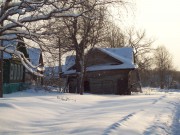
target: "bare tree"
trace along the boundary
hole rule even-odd
[[[139,67],[138,70],[136,70],[138,81],[139,79],[139,83],[141,86],[141,79],[140,74],[147,79],[146,77],[147,71],[148,70],[152,67],[152,60],[151,53],[153,49],[151,47],[152,43],[153,45],[154,40],[147,37],[145,31],[139,31],[134,29],[136,28],[132,28],[125,31],[126,30],[121,29],[114,24],[112,23],[106,26],[108,26],[109,31],[106,37],[106,46],[111,47],[130,47],[134,48],[134,54],[135,62],[138,66]]]
[[[167,82],[168,84],[169,78],[170,77],[168,77],[172,68],[172,57],[168,50],[163,46],[159,46],[155,51],[154,56],[155,65],[158,73],[159,81],[159,85],[162,90]]]
[[[56,22],[60,20],[56,20],[55,21],[55,25],[56,23],[58,27],[55,31],[59,28],[59,32],[58,32],[61,38],[61,46],[64,50],[68,51],[75,50],[76,54],[76,63],[75,68],[77,75],[77,91],[81,94],[83,94],[84,89],[83,87],[85,70],[85,66],[86,64],[84,60],[85,54],[85,50],[89,49],[94,46],[101,42],[102,42],[103,36],[103,28],[105,16],[105,12],[107,7],[106,5],[111,3],[118,2],[123,3],[123,1],[119,0],[115,1],[111,0],[101,1],[95,0],[95,5],[93,9],[91,8],[93,3],[92,2],[93,0],[91,1],[86,1],[85,3],[85,7],[84,5],[79,9],[75,9],[74,13],[75,12],[80,12],[88,10],[89,12],[84,13],[83,16],[78,16],[72,18],[68,18],[60,19],[63,20],[63,23],[59,24]],[[64,47],[63,44],[67,44]]]
[[[151,45],[154,43],[154,40],[150,38],[147,37],[146,34],[145,30],[141,31],[136,30],[133,28],[129,30],[128,31],[126,37],[126,46],[130,46],[135,49],[134,50],[135,61],[138,65],[140,70],[146,69],[151,66],[150,59],[151,61],[151,57],[149,57],[149,55],[152,51]]]
[[[125,46],[125,38],[126,38],[124,34],[122,29],[115,25],[114,22],[109,21],[107,20],[105,24],[104,31],[104,41],[102,42],[102,46],[113,48],[116,48]]]
[[[45,31],[41,34],[43,34],[43,38],[48,41],[46,45],[46,51],[48,51],[51,55],[54,61],[60,60],[62,58],[57,58],[58,54],[62,55],[67,52],[70,51],[76,51],[76,61],[77,79],[82,81],[82,85],[83,84],[83,80],[78,78],[80,78],[79,74],[83,73],[84,75],[84,53],[85,49],[93,46],[98,43],[101,37],[100,32],[101,34],[101,29],[103,28],[103,24],[105,8],[103,5],[96,5],[92,10],[88,9],[91,8],[92,4],[87,1],[85,6],[81,5],[82,8],[78,10],[89,10],[91,11],[84,13],[84,15],[83,16],[79,16],[68,18],[63,18],[53,19],[43,26],[44,29],[45,27]],[[80,85],[79,81],[77,81],[79,87],[78,92],[83,89]],[[82,63],[83,61],[83,69],[81,69],[81,67],[80,63]],[[77,9],[75,9],[75,10],[77,13]],[[83,11],[78,11],[81,12]]]
[[[111,22],[110,24],[109,21],[106,25],[106,29],[107,33],[104,40],[105,40],[105,46],[114,48],[119,47],[130,47],[134,48],[134,55],[136,64],[138,65],[140,70],[147,69],[150,67],[151,67],[151,58],[149,55],[152,51],[151,45],[154,43],[154,40],[150,38],[149,39],[146,35],[145,29],[144,31],[141,31],[135,30],[135,28],[128,29],[126,33],[125,31],[125,30],[121,29],[113,23]]]
[[[141,31],[136,30],[133,28],[129,30],[128,29],[127,36],[127,46],[132,46],[130,47],[134,48],[134,54],[135,62],[138,66],[138,70],[137,68],[136,71],[137,78],[139,82],[139,86],[142,87],[142,83],[146,82],[145,81],[144,79],[146,78],[147,80],[147,70],[149,70],[152,66],[152,57],[150,56],[153,49],[152,50],[151,46],[154,42],[154,40],[150,38],[147,37],[146,34],[145,30]],[[145,77],[142,81],[141,77]]]
[[[62,18],[54,18],[45,22],[44,24],[37,27],[37,30],[44,29],[42,33],[41,32],[41,36],[45,43],[43,47],[46,48],[42,51],[48,56],[45,58],[47,68],[46,73],[47,75],[45,79],[45,85],[53,84],[54,85],[59,86],[59,91],[61,91],[62,83],[63,80],[61,79],[62,67],[61,60],[62,62],[62,56],[69,51],[73,50],[72,43],[69,39],[68,34],[67,27],[66,27]],[[57,69],[57,65],[59,65],[58,67]],[[59,79],[56,78],[59,77]]]
[[[66,26],[68,30],[68,38],[71,42],[73,46],[71,47],[75,50],[76,54],[76,64],[77,82],[77,91],[81,94],[83,94],[84,88],[84,84],[85,66],[85,49],[89,48],[89,49],[94,46],[98,43],[101,36],[100,37],[100,32],[103,27],[104,8],[101,7],[100,9],[99,7],[87,13],[86,12],[85,17],[78,17],[70,19],[64,19],[64,23]]]
[[[94,2],[89,9],[85,10],[77,10],[82,12],[73,12],[72,13],[73,9],[78,9],[80,4],[81,5],[85,4],[85,0],[68,0],[64,1],[60,0],[31,0],[33,1],[25,0],[18,1],[12,0],[5,0],[0,2],[1,6],[0,13],[0,26],[1,24],[0,33],[0,40],[11,40],[19,42],[25,42],[22,40],[20,40],[15,37],[9,35],[15,34],[26,39],[29,39],[35,42],[39,45],[42,50],[44,49],[43,45],[44,45],[40,38],[41,33],[38,33],[29,27],[29,23],[35,23],[39,22],[39,25],[42,21],[40,20],[47,20],[53,17],[59,18],[64,17],[69,17],[80,16],[85,12],[87,12],[87,10],[92,10],[90,9],[94,7]],[[20,59],[23,65],[31,72],[36,75],[43,76],[34,70],[38,67],[33,65],[26,59],[22,53],[16,50],[12,50],[8,47],[13,45],[9,45],[5,47],[1,45],[0,50],[2,50],[8,53],[17,55]],[[25,43],[27,45],[31,45],[26,43]]]
[[[10,0],[5,0],[1,3],[0,18],[0,22],[1,26],[0,33],[0,40],[11,40],[25,43],[28,47],[31,45],[27,43],[14,37],[8,36],[11,34],[15,34],[20,37],[23,37],[24,39],[28,39],[38,44],[43,51],[48,49],[41,38],[41,34],[45,31],[40,27],[39,31],[29,26],[33,26],[30,24],[39,24],[43,23],[42,20],[48,20],[52,18],[73,17],[69,20],[62,20],[67,28],[67,30],[71,36],[71,42],[73,46],[76,51],[76,64],[79,81],[78,89],[82,95],[83,91],[83,88],[80,88],[83,86],[84,66],[84,52],[86,47],[90,45],[93,46],[98,42],[99,38],[97,35],[100,35],[97,30],[91,28],[94,27],[102,27],[102,23],[93,23],[97,20],[101,21],[101,14],[105,5],[113,3],[119,3],[123,4],[126,3],[122,0],[62,0],[35,0],[31,1],[27,0],[16,1]],[[14,54],[18,56],[25,67],[31,72],[36,75],[43,76],[35,70],[33,70],[38,68],[38,66],[35,66],[30,63],[20,51],[14,50],[12,51],[9,47],[10,45],[5,47],[1,45],[0,49],[8,53]],[[85,25],[84,29],[80,29],[78,28]],[[100,12],[96,12],[99,10]]]
[[[15,55],[20,58],[21,62],[25,67],[27,70],[34,74],[42,77],[43,75],[35,70],[38,69],[43,69],[38,65],[32,65],[23,54],[14,47],[15,49],[13,50],[9,48],[13,46],[14,45],[10,44],[6,46],[3,46],[3,40],[10,41],[14,41],[23,43],[27,46],[32,46],[28,42],[24,42],[24,38],[25,39],[29,39],[31,41],[32,41],[38,45],[41,49],[42,50],[46,50],[47,48],[43,45],[45,45],[43,41],[41,39],[41,35],[42,31],[40,28],[38,33],[34,28],[35,25],[39,25],[44,22],[41,20],[48,20],[52,18],[72,17],[76,17],[80,16],[89,11],[93,9],[96,4],[101,0],[92,0],[91,3],[90,7],[85,9],[84,6],[86,7],[86,0],[30,0],[2,0],[4,1],[0,1],[0,51],[6,52]],[[2,65],[2,60],[3,58],[1,57],[0,72],[0,77],[1,75],[0,82],[2,87],[2,80],[3,80],[2,75],[3,69]],[[1,94],[2,92],[2,88],[1,86],[0,89]],[[31,26],[32,22],[34,26],[32,28]],[[18,35],[16,36],[9,36],[11,35]],[[20,39],[16,38],[18,37],[22,37]],[[3,56],[2,54],[0,55]]]

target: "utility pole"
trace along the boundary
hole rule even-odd
[[[4,97],[3,96],[3,51],[0,51],[0,98]],[[3,42],[4,41],[0,40],[0,47],[3,46]],[[2,22],[1,25],[2,27]],[[1,32],[0,35],[1,37]]]
[[[3,51],[0,51],[0,98],[4,97],[3,96]],[[2,39],[0,42],[0,45],[1,47],[3,43]]]
[[[4,97],[3,96],[3,51],[0,51],[0,98]],[[4,9],[2,5],[1,7],[1,12],[0,17],[2,17],[3,13],[3,9]],[[0,47],[3,46],[3,42],[4,41],[0,40]],[[1,29],[3,26],[3,19],[0,23]],[[3,33],[0,33],[0,37],[2,34]]]
[[[59,92],[61,92],[61,83],[62,85],[61,80],[62,69],[61,64],[61,46],[60,37],[58,38],[59,52]]]

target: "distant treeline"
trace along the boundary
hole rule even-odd
[[[155,70],[145,70],[140,72],[141,78],[142,86],[147,87],[147,86],[152,87],[159,87],[161,82],[161,80],[159,76],[159,71]],[[180,71],[167,71],[164,76],[165,76],[164,80],[163,81],[164,88],[180,88]]]

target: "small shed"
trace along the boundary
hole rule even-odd
[[[88,51],[85,58],[86,71],[84,83],[85,92],[88,92],[98,94],[109,94],[126,95],[130,95],[131,93],[130,87],[131,87],[130,81],[131,77],[131,72],[137,68],[136,64],[134,62],[134,57],[133,48],[129,47],[125,47],[121,48],[94,48]],[[65,66],[66,68],[64,72],[64,75],[68,77],[69,83],[69,92],[75,93],[76,92],[76,87],[77,81],[76,77],[75,56],[68,56],[66,60]]]

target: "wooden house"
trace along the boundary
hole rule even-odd
[[[14,92],[21,90],[26,89],[30,83],[30,82],[27,81],[27,74],[29,74],[29,72],[27,72],[25,68],[21,63],[20,59],[14,55],[13,54],[9,54],[5,52],[3,52],[3,93],[6,94]],[[3,46],[11,45],[12,46],[7,48],[10,49],[16,49],[19,51],[23,52],[26,58],[29,58],[31,62],[31,57],[32,57],[28,52],[26,47],[23,43],[15,41],[3,41]],[[11,36],[15,36],[16,39],[16,35],[9,35]],[[36,55],[34,54],[33,54],[34,56]],[[35,58],[38,59],[38,58],[39,57]],[[17,38],[19,38],[18,36]],[[33,76],[32,74],[31,76]]]
[[[132,71],[136,69],[137,66],[134,62],[134,57],[133,48],[127,47],[123,47],[125,48],[94,48],[88,51],[85,60],[86,69],[84,85],[85,91],[86,92],[94,93],[99,94],[109,94],[126,95],[130,95],[131,93],[131,81],[130,83]],[[66,70],[65,70],[63,75],[67,77],[68,77],[69,87],[69,92],[75,93],[76,92],[76,86],[77,82],[76,77],[75,56],[68,56],[65,64]]]

